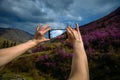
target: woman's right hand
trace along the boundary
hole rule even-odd
[[[68,40],[68,42],[73,44],[77,42],[82,44],[80,45],[83,45],[83,43],[80,31],[78,23],[76,23],[76,30],[74,29],[70,26],[68,26],[67,30],[66,28],[68,37],[67,42]]]

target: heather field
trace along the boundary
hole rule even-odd
[[[22,80],[22,79],[27,80],[65,80],[67,79],[70,72],[70,67],[72,58],[72,54],[74,54],[72,49],[72,45],[69,44],[64,41],[66,40],[60,40],[59,38],[59,40],[43,43],[39,45],[31,50],[30,50],[23,55],[17,58],[5,66],[1,69],[0,74],[0,79],[3,80],[12,80],[10,79],[16,80],[19,78]],[[87,33],[83,35],[83,39],[86,51],[88,58],[89,63],[90,75],[91,80],[96,80],[97,77],[100,80],[119,80],[120,78],[119,76],[120,72],[120,49],[119,44],[120,46],[120,40],[119,35],[120,37],[119,28],[114,26],[110,26],[108,27],[102,28],[99,30],[95,30],[92,32],[88,34]],[[1,48],[2,48],[8,47],[16,45],[16,43],[5,40],[1,40]]]

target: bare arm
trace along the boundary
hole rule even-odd
[[[40,25],[37,25],[36,30],[36,32],[33,40],[30,40],[26,42],[16,46],[8,48],[2,49],[0,49],[0,66],[2,66],[6,64],[15,58],[19,56],[29,49],[37,45],[37,44],[42,42],[45,41],[50,40],[46,38],[45,39],[44,34],[51,29],[49,27],[48,25],[43,26],[40,30]]]
[[[69,80],[89,80],[89,74],[88,63],[86,54],[84,48],[82,39],[79,29],[78,24],[76,24],[76,30],[69,26],[67,29],[68,38],[69,42],[71,42],[73,44],[73,48],[74,52],[72,60],[71,71],[69,78]]]

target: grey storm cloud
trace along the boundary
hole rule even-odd
[[[44,0],[44,2],[45,2],[47,7],[52,9],[56,11],[54,12],[57,12],[65,10],[69,10],[69,6],[73,4],[74,1],[72,0]]]
[[[0,0],[0,27],[12,27],[22,29],[31,33],[35,32],[34,31],[35,26],[39,23],[43,24],[42,25],[46,23],[50,25],[53,28],[64,28],[66,27],[66,23],[68,23],[72,24],[77,21],[78,22],[81,24],[84,24],[100,18],[106,15],[114,10],[118,7],[120,7],[120,0]]]
[[[39,1],[25,0],[4,0],[2,1],[1,2],[0,9],[2,17],[9,19],[12,19],[12,21],[20,21],[27,22],[25,21],[30,22],[40,22],[53,21],[50,19],[46,19],[42,17],[46,16],[46,13],[41,11],[41,5]]]

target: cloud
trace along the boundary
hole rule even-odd
[[[62,11],[63,13],[64,10],[68,10],[70,5],[72,5],[74,1],[75,0],[44,0],[45,3],[48,8],[53,9],[57,14],[57,12],[61,12]]]
[[[118,7],[119,7],[120,1],[118,0],[111,0],[107,1],[103,0],[0,0],[0,27],[12,27],[21,29],[33,34],[35,26],[39,23],[43,24],[43,25],[47,23],[48,24],[52,27],[50,28],[58,29],[62,29],[66,28],[67,25],[70,24],[73,26],[75,25],[75,22],[77,22],[81,25],[85,24],[92,21],[100,18],[106,15],[114,10]]]
[[[0,5],[0,9],[3,13],[2,16],[5,15],[3,16],[9,18],[7,19],[12,19],[8,17],[10,17],[14,18],[14,21],[21,21],[26,22],[24,21],[31,22],[42,22],[43,23],[47,21],[54,21],[52,19],[44,18],[46,15],[46,14],[44,11],[43,13],[42,6],[38,6],[41,5],[39,1],[37,0],[34,1],[30,0],[4,0],[2,3],[1,7]],[[19,20],[16,20],[17,19]]]
[[[81,21],[82,19],[82,17],[80,16],[76,16],[78,17],[68,14],[67,14],[66,18],[68,18],[68,20],[76,20]]]
[[[64,23],[56,22],[51,22],[49,23],[48,23],[52,29],[65,29],[67,27]]]
[[[0,27],[3,28],[1,27],[7,28],[12,27],[10,25],[2,23],[0,23]]]
[[[65,31],[63,30],[54,30],[52,31],[51,32],[51,38],[53,38],[60,35]]]

